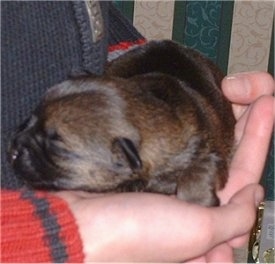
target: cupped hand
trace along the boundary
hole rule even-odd
[[[272,131],[274,125],[275,109],[274,99],[273,95],[275,90],[275,83],[273,78],[268,74],[264,72],[253,72],[249,73],[241,73],[226,77],[223,81],[222,86],[223,92],[228,99],[232,102],[233,111],[237,122],[235,128],[235,138],[237,147],[229,171],[229,178],[226,186],[218,195],[222,204],[226,204],[233,195],[249,184],[258,183],[263,171],[271,137]],[[193,261],[210,261],[229,262],[232,255],[232,247],[240,247],[249,239],[249,231],[241,236],[233,238],[225,243],[218,246],[211,250],[204,256]]]
[[[264,72],[254,72],[250,73],[242,73],[229,76],[223,80],[222,87],[224,94],[232,103],[233,111],[237,122],[235,128],[235,138],[237,147],[230,167],[229,176],[229,180],[225,188],[219,194],[222,203],[226,203],[231,196],[239,190],[248,184],[254,183],[258,183],[263,171],[271,137],[272,131],[274,124],[275,110],[275,106],[273,94],[275,90],[275,83],[273,78],[268,74]]]
[[[158,194],[140,193],[130,193],[101,195],[97,196],[79,192],[59,192],[58,195],[67,201],[76,219],[83,244],[85,262],[101,261],[106,262],[179,262],[202,255],[216,246],[226,242],[233,237],[237,237],[249,231],[255,219],[256,206],[263,197],[262,189],[257,185],[250,185],[235,195],[228,204],[221,207],[206,208],[181,201],[173,197]]]
[[[206,208],[184,202],[172,197],[157,194],[141,193],[108,194],[102,195],[66,191],[55,194],[67,201],[76,219],[82,240],[85,257],[85,261],[113,261],[172,262],[190,260],[208,262],[233,262],[232,247],[241,245],[247,237],[255,219],[256,206],[263,197],[263,189],[257,184],[262,172],[267,152],[274,120],[274,100],[272,96],[274,89],[274,80],[268,75],[264,73],[248,73],[231,76],[223,81],[223,91],[232,103],[237,122],[235,133],[236,135],[237,149],[231,164],[229,180],[224,190],[218,193],[223,206],[212,208]]]

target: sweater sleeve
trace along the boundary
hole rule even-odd
[[[23,262],[27,263],[34,262],[50,262],[54,263],[67,262],[83,262],[84,256],[83,257],[82,243],[80,238],[75,220],[65,201],[59,198],[44,192],[36,192],[27,190],[17,191],[11,191],[1,190],[1,224],[2,228],[1,237],[1,262]]]

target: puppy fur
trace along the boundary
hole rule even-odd
[[[33,114],[17,131],[11,141],[10,148],[10,159],[14,168],[28,184],[35,188],[52,190],[61,189],[70,189],[97,192],[122,191],[143,191],[177,195],[181,199],[207,206],[219,205],[216,192],[225,186],[228,174],[228,167],[234,145],[234,118],[230,104],[222,94],[220,87],[223,75],[215,65],[196,51],[167,40],[162,41],[153,41],[132,50],[107,65],[104,77],[83,77],[63,82],[49,89],[42,101]]]

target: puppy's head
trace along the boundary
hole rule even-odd
[[[141,161],[138,155],[138,150],[140,138],[138,132],[125,118],[125,102],[119,95],[114,87],[120,84],[113,81],[87,80],[81,80],[67,81],[50,89],[41,103],[30,118],[18,129],[11,142],[9,151],[11,162],[14,168],[27,183],[36,188],[44,189],[78,189],[95,191],[113,190],[123,181],[132,179],[142,167]]]

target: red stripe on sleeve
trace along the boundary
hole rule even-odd
[[[146,40],[144,39],[140,39],[135,41],[129,42],[121,42],[115,45],[109,46],[108,51],[110,52],[118,50],[126,50],[135,45],[140,45],[146,43]]]
[[[51,250],[53,245],[49,245],[48,241],[46,238],[46,232],[41,221],[41,217],[38,216],[35,211],[35,206],[30,202],[31,200],[22,199],[22,193],[19,191],[8,191],[2,190],[1,195],[1,224],[2,228],[1,237],[1,262],[23,262],[28,263],[33,262],[37,263],[42,262],[52,262]],[[65,201],[55,196],[42,192],[35,192],[35,197],[46,199],[50,207],[50,213],[56,217],[59,227],[51,232],[57,232],[58,237],[62,241],[66,248],[67,257],[66,262],[72,262],[76,263],[83,262],[84,258],[82,250],[82,245],[75,220]]]
[[[50,262],[51,258],[49,249],[43,240],[44,234],[43,226],[39,219],[35,216],[33,204],[21,198],[21,192],[3,191],[2,189],[1,194],[1,225],[2,229],[1,236],[1,262]]]

